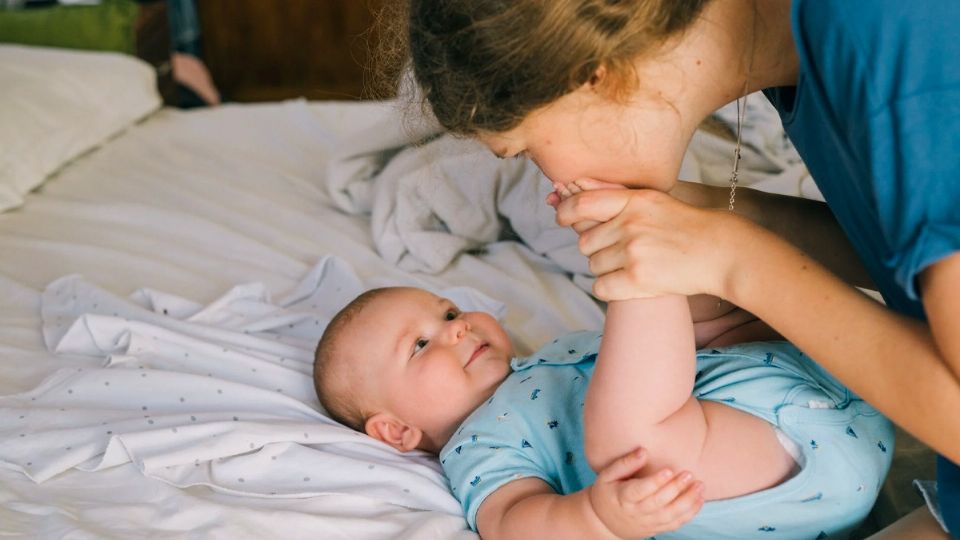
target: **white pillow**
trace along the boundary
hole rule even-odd
[[[69,161],[99,145],[161,106],[154,70],[147,64],[135,58],[115,53],[81,51],[0,44],[0,212],[19,206],[25,194],[39,185]]]

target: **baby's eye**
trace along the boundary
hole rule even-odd
[[[421,350],[425,347],[426,347],[429,342],[429,340],[422,338],[418,338],[415,343],[414,354],[415,354]]]
[[[445,314],[445,320],[450,321],[456,319],[459,315],[460,314],[459,310],[453,309],[449,309]]]

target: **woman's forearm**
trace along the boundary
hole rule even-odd
[[[821,202],[797,197],[778,195],[742,187],[737,190],[735,213],[747,218],[785,239],[819,262],[844,281],[858,287],[876,289],[872,279],[827,205]],[[689,204],[703,208],[726,208],[729,200],[729,188],[680,181],[669,194]]]
[[[953,461],[960,462],[960,421],[950,421],[960,409],[960,386],[940,353],[927,326],[921,322],[897,314],[844,283],[802,252],[769,232],[738,220],[737,225],[723,232],[744,239],[727,244],[725,248],[739,251],[722,295],[758,316],[803,350],[855,392],[898,424]]]

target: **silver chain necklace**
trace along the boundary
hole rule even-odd
[[[730,193],[728,207],[729,212],[734,212],[736,191],[739,180],[739,167],[741,156],[741,148],[742,130],[746,112],[747,97],[745,84],[744,92],[741,105],[741,98],[737,98],[737,124],[735,149],[732,169],[730,179]],[[720,310],[722,306],[723,302],[722,298],[718,298],[716,309]]]
[[[739,180],[739,166],[741,158],[741,146],[742,130],[746,112],[747,97],[746,93],[742,98],[743,102],[741,106],[741,98],[737,98],[737,119],[736,142],[732,170],[730,178],[730,193],[728,207],[728,211],[734,212],[736,191]]]

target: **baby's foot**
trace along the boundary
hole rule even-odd
[[[603,189],[628,189],[624,185],[588,178],[582,178],[572,182],[573,186],[579,191],[576,192]]]
[[[627,189],[623,185],[587,178],[583,178],[572,181],[566,184],[554,183],[555,190],[561,201],[571,197],[579,193],[586,191],[604,189]]]
[[[589,178],[582,178],[566,184],[562,184],[558,182],[553,183],[554,192],[550,193],[546,200],[547,204],[555,208],[561,202],[580,192],[593,190],[606,189],[627,189],[626,186],[609,182],[602,181]]]
[[[553,184],[554,190],[546,199],[547,204],[555,208],[563,201],[577,194],[585,191],[603,189],[626,189],[626,187],[618,184],[587,178],[583,178],[564,184],[557,182]],[[572,228],[579,234],[589,230],[600,223],[588,220],[579,222],[572,225]]]

